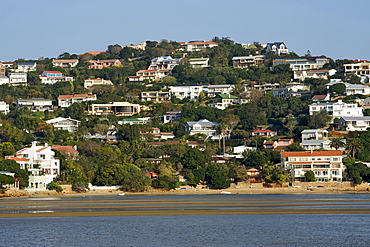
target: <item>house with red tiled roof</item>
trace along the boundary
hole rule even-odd
[[[313,171],[315,175],[316,181],[321,182],[338,181],[342,181],[343,176],[345,167],[342,162],[343,154],[342,156],[342,151],[337,150],[335,151],[310,151],[288,152],[281,152],[281,167],[285,172],[290,174],[293,182],[306,182],[305,172],[309,171]]]
[[[276,141],[270,141],[264,140],[263,147],[266,149],[271,149],[275,151],[285,151],[289,150],[289,146],[294,143],[294,140],[292,139],[279,139]]]
[[[60,146],[52,146],[51,148],[52,150],[56,150],[60,152],[66,156],[67,158],[74,159],[79,155],[79,152],[77,150],[77,146],[62,146],[58,145]]]
[[[209,41],[191,41],[185,44],[184,43],[185,51],[188,52],[201,51],[205,49],[214,47],[219,45],[215,42]]]
[[[53,59],[52,63],[54,67],[60,67],[64,69],[68,69],[76,67],[79,61],[78,59]]]
[[[90,65],[87,67],[90,69],[101,69],[110,67],[119,66],[123,64],[117,59],[111,59],[109,60],[89,60]]]
[[[330,94],[326,94],[328,95],[314,95],[311,100],[314,101],[329,101],[330,99]]]
[[[72,95],[59,95],[58,100],[58,106],[62,108],[68,107],[72,105],[74,103],[81,103],[85,101],[92,101],[97,100],[97,99],[96,95],[88,94],[74,94]]]
[[[84,82],[84,88],[89,89],[93,86],[101,85],[105,85],[112,86],[113,84],[111,80],[106,80],[101,78],[97,78],[95,79],[86,79]]]
[[[36,142],[32,142],[31,147],[24,148],[16,152],[16,157],[8,157],[8,159],[12,159],[16,161],[24,164],[24,168],[31,169],[37,169],[31,172],[35,172],[35,176],[43,173],[45,176],[45,181],[40,184],[30,184],[30,189],[46,188],[46,184],[50,183],[55,178],[60,174],[60,160],[55,157],[55,153],[47,143],[43,146],[38,146]]]

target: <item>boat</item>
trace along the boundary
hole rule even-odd
[[[124,193],[119,193],[118,196],[124,196],[126,194]]]
[[[220,191],[220,194],[231,194],[231,192],[227,191]]]

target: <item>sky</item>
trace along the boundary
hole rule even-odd
[[[289,50],[301,55],[306,54],[309,49],[312,56],[325,55],[334,59],[363,59],[370,60],[370,49],[365,48],[370,42],[370,33],[368,29],[370,22],[369,14],[370,0],[312,0],[308,1],[294,0],[191,0],[184,1],[172,0],[150,1],[104,0],[0,0],[0,61],[13,61],[20,58],[35,59],[42,57],[54,58],[65,52],[80,54],[90,51],[102,51],[107,49],[108,45],[118,44],[122,46],[150,40],[159,41],[163,39],[186,42],[193,40],[210,40],[214,37],[228,37],[237,43],[250,43],[257,41],[261,43],[285,41]]]

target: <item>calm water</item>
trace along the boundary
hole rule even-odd
[[[23,218],[1,219],[0,246],[370,246],[370,233],[368,229],[370,221],[370,214],[295,214],[285,214],[279,215],[271,214],[269,215],[209,215],[175,216],[121,216],[99,217],[81,217]],[[369,208],[370,194],[339,194],[337,195],[227,195],[228,200],[241,200],[247,198],[251,200],[289,201],[293,203],[305,201],[309,209],[311,203],[315,203],[314,208],[318,207],[317,202],[323,201],[322,207],[338,206],[352,208]],[[139,200],[148,203],[160,202],[162,198],[177,200],[181,203],[183,199],[211,201],[226,198],[222,195],[210,195],[208,196],[150,196],[91,198],[63,198],[58,201],[73,205],[73,201],[87,202],[91,201],[126,202],[132,201],[133,206]],[[38,200],[22,199],[17,199],[12,202],[34,202]],[[7,210],[4,201],[0,201],[0,208]],[[329,205],[327,201],[336,202]],[[352,205],[347,205],[350,200]],[[346,202],[341,205],[341,201]]]

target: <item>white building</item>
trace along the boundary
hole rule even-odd
[[[307,78],[316,78],[327,79],[329,75],[330,76],[334,75],[337,71],[334,69],[330,69],[332,70],[295,70],[294,73],[294,79],[304,80]]]
[[[101,85],[107,85],[111,86],[114,84],[110,81],[112,80],[107,80],[98,78],[96,79],[88,79],[84,81],[84,88],[89,89],[91,89],[92,86]]]
[[[8,73],[9,81],[10,84],[15,86],[22,85],[26,85],[27,83],[27,73],[15,73],[11,72],[13,73]]]
[[[362,107],[359,107],[357,103],[345,103],[341,101],[343,100],[338,100],[338,102],[316,103],[309,105],[309,115],[313,115],[314,112],[318,112],[322,110],[323,110],[327,111],[329,115],[330,115],[334,118],[339,118],[344,116],[347,117],[362,117],[363,115],[363,111]]]
[[[52,63],[54,67],[60,67],[66,69],[68,69],[73,68],[77,66],[79,61],[78,59],[53,59]]]
[[[344,82],[338,79],[331,79],[331,81],[330,82],[326,84],[327,89],[329,89],[332,85],[340,83],[344,84],[346,88],[345,93],[347,95],[353,95],[357,94],[366,95],[370,95],[370,87],[362,85],[363,84],[352,84]]]
[[[97,100],[97,99],[96,95],[84,94],[75,94],[71,95],[60,95],[58,98],[58,106],[63,108],[71,106],[74,103],[81,103],[87,101],[92,101]]]
[[[61,72],[57,71],[44,71],[39,77],[41,81],[42,84],[54,84],[59,81],[73,81],[73,77],[68,77],[64,76]]]
[[[305,173],[308,171],[313,171],[317,182],[342,181],[345,168],[342,162],[342,151],[303,151],[299,152],[281,152],[282,160],[281,164],[284,171],[290,174],[293,182],[306,182]]]
[[[328,139],[328,132],[327,130],[315,129],[306,129],[308,130],[303,130],[301,133],[301,146],[306,150],[310,150],[325,149],[329,150],[333,149],[330,146],[331,142],[332,141]]]
[[[370,117],[366,116],[364,117],[341,117],[338,122],[339,127],[344,130],[349,131],[366,131],[370,126]]]
[[[212,122],[206,119],[202,119],[196,122],[187,122],[185,126],[185,131],[191,135],[199,134],[203,134],[212,139],[218,139],[219,137],[218,133],[216,128],[218,124],[217,122]]]
[[[217,108],[223,110],[232,105],[248,103],[248,100],[246,99],[242,99],[236,96],[229,94],[219,94],[209,101],[208,106],[211,107]]]
[[[208,98],[209,97],[214,97],[219,94],[231,94],[233,90],[235,87],[235,85],[225,84],[221,85],[209,85],[204,88],[206,90]]]
[[[175,122],[179,122],[182,116],[182,115],[181,111],[170,111],[163,114],[163,116],[161,118],[163,122],[164,123]]]
[[[0,102],[0,113],[5,114],[5,115],[9,113],[9,104],[5,103],[7,102],[1,101]]]
[[[76,120],[71,118],[65,118],[60,117],[52,119],[46,121],[46,123],[50,124],[56,129],[62,130],[66,130],[70,132],[76,132],[81,121]]]
[[[185,44],[185,51],[188,52],[201,51],[205,49],[210,48],[217,46],[218,46],[218,44],[214,42],[210,41],[190,41],[190,42]]]
[[[209,58],[191,58],[188,60],[190,65],[191,66],[194,68],[202,68],[209,67]]]
[[[5,76],[1,76],[0,74],[0,85],[7,84],[9,84],[9,77]]]
[[[113,114],[117,116],[131,116],[137,114],[141,111],[141,106],[138,104],[132,104],[128,102],[111,102],[113,103],[103,104],[91,104],[89,107],[88,114],[93,115],[102,115]]]
[[[273,60],[273,64],[274,66],[284,64],[289,64],[290,68],[294,71],[295,70],[303,70],[318,69],[322,68],[325,64],[329,62],[329,59],[325,57],[292,57],[290,58],[277,58]]]
[[[181,59],[179,58],[175,58],[175,59],[170,56],[162,56],[160,57],[159,57],[152,59],[150,64],[148,68],[148,70],[167,70],[167,69],[171,70],[180,63]]]
[[[162,102],[169,101],[171,100],[171,96],[170,92],[156,91],[147,91],[145,92],[141,92],[141,100],[144,101]]]
[[[14,71],[17,72],[21,72],[25,73],[29,71],[36,71],[37,62],[36,64],[36,62],[33,62],[29,63],[18,63],[18,68]]]
[[[207,92],[208,85],[202,85],[194,83],[190,83],[192,84],[179,84],[174,86],[170,86],[170,92],[176,97],[180,99],[188,98],[191,100],[195,100],[199,99],[199,96],[202,91],[205,95]]]
[[[32,111],[38,111],[53,110],[52,100],[48,99],[40,98],[34,98],[30,99],[17,99],[16,101],[16,105],[19,107],[26,107]]]
[[[46,144],[43,146],[37,146],[35,141],[33,142],[31,147],[22,149],[16,152],[16,157],[28,159],[28,164],[35,168],[34,164],[35,165],[39,165],[39,170],[44,171],[46,179],[45,183],[47,184],[54,180],[60,173],[60,160],[55,157],[55,152],[51,148],[51,147]]]

